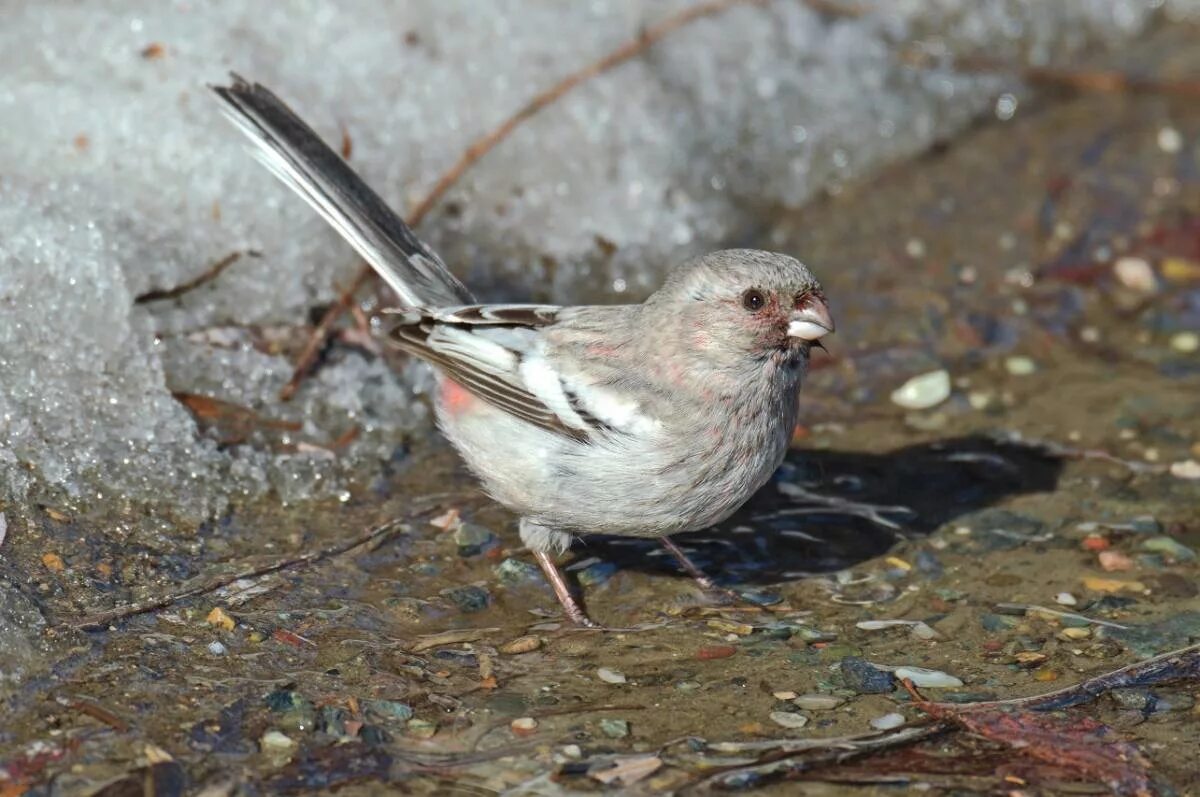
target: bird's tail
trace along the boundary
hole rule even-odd
[[[226,115],[254,142],[256,156],[332,225],[408,305],[415,307],[437,307],[470,304],[474,300],[467,288],[449,272],[439,257],[417,238],[405,222],[301,119],[270,90],[234,75],[231,87],[211,86],[221,101]]]

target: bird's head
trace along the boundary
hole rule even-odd
[[[682,338],[684,348],[700,358],[720,364],[733,365],[767,363],[796,365],[806,361],[812,346],[820,346],[821,338],[834,331],[834,323],[819,283],[806,266],[790,256],[755,250],[722,250],[688,261],[674,270],[661,289],[646,302],[646,309],[656,330],[670,334],[671,326]]]

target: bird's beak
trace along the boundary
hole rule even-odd
[[[835,325],[827,305],[824,300],[816,296],[811,296],[802,304],[797,307],[791,316],[788,327],[788,336],[811,342],[818,342],[824,335],[834,332]]]

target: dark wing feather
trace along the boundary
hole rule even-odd
[[[387,339],[396,346],[426,360],[438,368],[448,377],[479,398],[533,425],[578,442],[588,442],[595,431],[609,430],[608,426],[572,402],[572,406],[588,428],[582,429],[567,423],[521,383],[519,372],[515,369],[509,374],[499,374],[465,357],[453,356],[430,345],[430,336],[438,326],[457,327],[467,331],[478,326],[518,328],[540,327],[554,323],[558,307],[536,305],[490,305],[401,312],[397,322],[387,331]],[[510,349],[518,365],[523,353]]]

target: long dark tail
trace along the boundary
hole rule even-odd
[[[255,143],[255,155],[278,177],[300,195],[346,239],[400,297],[405,304],[416,307],[439,307],[469,304],[475,301],[465,286],[449,272],[440,258],[417,238],[410,228],[316,133],[270,90],[234,75],[232,87],[211,86],[221,101],[226,115]]]

